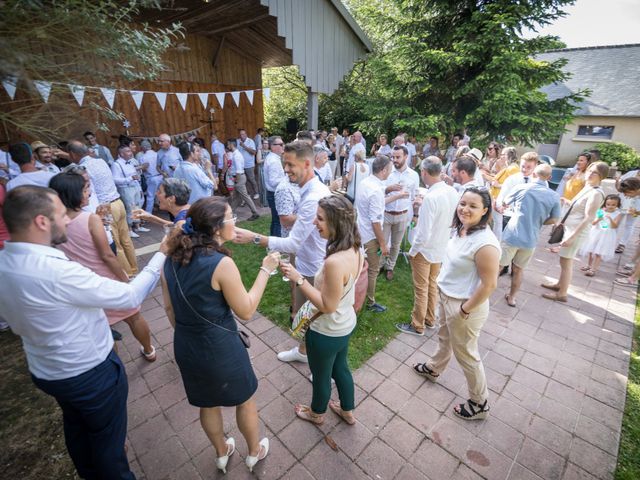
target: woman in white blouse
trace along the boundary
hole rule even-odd
[[[415,372],[435,382],[446,368],[453,354],[463,370],[468,385],[469,401],[454,407],[454,414],[465,420],[485,419],[489,412],[487,380],[478,347],[478,338],[489,313],[489,297],[496,287],[501,249],[498,241],[488,225],[491,214],[491,197],[485,188],[472,187],[467,189],[459,201],[453,221],[454,233],[448,244],[446,254],[437,281],[440,294],[439,317],[440,326],[438,350],[430,361],[413,365]]]

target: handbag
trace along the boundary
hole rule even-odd
[[[182,298],[196,316],[202,320],[220,329],[233,334],[237,333],[244,347],[248,349],[251,345],[250,338],[247,332],[239,329],[234,331],[221,326],[216,323],[211,321],[199,314],[187,299],[182,289],[175,270],[175,266],[172,261],[171,263],[174,275],[175,281]]]
[[[569,208],[560,223],[556,224],[552,229],[548,241],[549,244],[557,244],[562,242],[564,235],[565,230],[564,223],[567,219],[573,207],[577,201],[580,197],[579,195],[571,204]]]

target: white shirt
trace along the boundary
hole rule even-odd
[[[377,152],[377,155],[382,155],[391,156],[392,150],[391,146],[388,144],[386,144],[382,146],[381,145]]]
[[[326,253],[326,240],[322,239],[317,229],[313,224],[317,211],[319,200],[331,194],[327,186],[321,183],[315,175],[300,190],[300,200],[296,212],[297,218],[287,238],[269,237],[268,244],[269,248],[282,252],[296,253],[296,269],[303,275],[308,277],[313,276],[322,267]]]
[[[454,232],[447,245],[446,252],[437,281],[439,288],[448,296],[458,299],[466,299],[470,298],[481,282],[475,262],[475,256],[478,250],[488,244],[497,249],[499,257],[501,252],[500,243],[488,226],[483,230],[474,232],[470,235],[460,237]]]
[[[78,164],[85,166],[90,177],[92,190],[97,194],[100,203],[109,203],[121,197],[118,192],[110,169],[104,160],[85,155]]]
[[[333,176],[331,167],[328,162],[322,167],[322,168],[318,169],[314,167],[314,171],[319,175],[320,179],[324,184],[333,180]]]
[[[240,152],[244,159],[244,168],[253,168],[255,165],[255,154],[256,153],[252,154],[245,150],[244,146],[253,150],[256,150],[256,146],[253,140],[249,138],[243,141],[238,138],[238,146],[237,150]]]
[[[36,167],[41,170],[50,172],[51,173],[56,174],[61,172],[60,168],[56,165],[54,163],[50,163],[46,164],[39,161],[36,161]]]
[[[419,253],[430,263],[441,263],[444,257],[451,232],[451,225],[458,202],[459,196],[455,189],[442,181],[431,186],[424,197],[419,212],[418,222],[414,230],[415,234],[409,254],[412,258]]]
[[[244,174],[245,163],[243,155],[236,148],[231,154],[232,160],[231,167],[231,171],[232,175]]]
[[[374,175],[370,175],[362,180],[355,202],[355,206],[357,213],[358,226],[363,245],[376,238],[372,224],[379,223],[382,229],[384,221],[385,199],[385,183]]]
[[[19,186],[28,185],[33,185],[37,186],[48,187],[50,180],[55,174],[48,171],[40,170],[38,171],[21,173],[17,176],[8,182],[6,186],[7,192]]]
[[[355,161],[355,157],[356,153],[360,151],[364,152],[366,158],[366,150],[363,144],[361,143],[357,143],[351,147],[349,151],[348,159],[346,167],[346,171],[348,172]]]
[[[148,164],[147,170],[143,172],[144,176],[148,178],[154,177],[158,175],[162,175],[158,172],[158,159],[157,152],[151,149],[150,149],[145,152],[141,153],[138,158],[139,165]]]
[[[266,157],[264,161],[263,172],[266,189],[271,192],[275,192],[278,185],[285,175],[280,156],[272,152],[270,152]]]
[[[216,140],[212,142],[211,147],[212,156],[217,154],[217,162],[216,167],[220,170],[224,168],[224,160],[225,150],[224,145],[220,141],[216,139]]]
[[[156,285],[166,256],[157,252],[149,263],[131,283],[125,283],[100,276],[78,263],[70,261],[62,251],[47,246],[20,242],[6,242],[4,251],[0,251],[0,276],[6,280],[0,290],[0,308],[14,332],[21,336],[30,372],[39,379],[58,380],[80,375],[104,361],[113,347],[113,342],[108,321],[102,308],[125,309],[139,306]]]
[[[458,198],[461,198],[465,191],[470,188],[478,188],[479,186],[474,177],[474,179],[464,184],[454,183],[453,187],[458,193]]]
[[[139,182],[131,177],[139,174],[132,160],[127,161],[119,157],[118,157],[112,165],[111,168],[114,183],[118,187],[128,187],[132,186],[139,187]]]
[[[409,191],[409,198],[402,198],[386,204],[385,211],[397,212],[406,211],[412,209],[412,204],[415,197],[415,194],[419,186],[419,176],[414,170],[408,167],[408,161],[403,171],[401,171],[394,168],[391,174],[386,181],[385,185],[388,187],[399,183],[403,184],[405,190]],[[387,195],[395,195],[400,192],[391,192]]]
[[[405,146],[408,150],[409,157],[408,159],[409,163],[411,159],[416,156],[416,149],[415,145],[409,142],[410,143],[406,143]]]
[[[182,160],[180,153],[178,148],[172,145],[170,145],[169,149],[160,149],[157,153],[157,160],[160,166],[161,170],[168,174],[168,175],[172,177],[175,170],[179,164]]]
[[[19,165],[13,161],[10,154],[6,152],[0,150],[0,165],[4,165],[8,166],[9,170],[8,172],[3,171],[5,170],[0,170],[0,177],[11,179],[15,177],[21,173]]]

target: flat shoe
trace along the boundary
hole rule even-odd
[[[355,425],[356,421],[353,415],[349,416],[346,416],[344,411],[341,408],[340,403],[330,400],[328,404],[329,408],[340,417],[343,421],[349,425]]]
[[[542,297],[547,299],[560,302],[564,302],[566,303],[568,301],[567,296],[561,296],[557,294],[545,293],[541,295],[543,296]]]
[[[507,305],[514,308],[517,306],[516,302],[512,300],[511,296],[509,294],[505,294],[505,298]]]
[[[555,291],[559,291],[559,286],[556,284],[548,284],[542,283],[540,286],[547,289]]]

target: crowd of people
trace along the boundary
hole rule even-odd
[[[616,194],[605,195],[601,185],[609,170],[596,151],[582,152],[555,192],[549,185],[553,170],[532,151],[518,157],[515,148],[490,142],[485,152],[471,147],[467,133],[455,134],[445,150],[435,135],[421,145],[407,134],[380,135],[368,152],[362,132],[301,131],[290,144],[259,129],[252,140],[244,129],[223,143],[213,134],[208,149],[202,139],[190,138],[173,146],[170,135],[160,135],[156,152],[148,142],[121,136],[115,159],[91,132],[59,149],[40,142],[13,144],[0,160],[0,270],[5,281],[0,293],[1,327],[21,336],[34,384],[56,399],[62,410],[66,445],[80,477],[133,479],[125,450],[127,375],[115,349],[112,325],[124,320],[140,345],[140,356],[150,363],[157,357],[148,325],[140,311],[140,305],[160,279],[167,315],[173,328],[175,357],[190,404],[200,409],[200,423],[216,452],[216,467],[224,473],[236,447],[235,439],[225,435],[220,407],[235,407],[238,429],[248,445],[245,463],[250,470],[269,453],[269,438],[259,438],[259,422],[255,396],[258,384],[247,350],[250,341],[237,322],[251,319],[270,279],[279,267],[290,286],[292,329],[305,332],[297,346],[277,354],[279,361],[309,363],[312,401],[296,403],[293,415],[320,426],[328,408],[349,425],[356,423],[354,382],[347,362],[350,337],[357,325],[358,285],[365,280],[364,308],[378,315],[388,309],[375,299],[378,278],[391,283],[400,254],[409,260],[414,294],[411,316],[395,324],[401,334],[424,336],[426,329],[438,328],[438,349],[432,357],[413,366],[415,373],[436,383],[454,355],[467,380],[468,400],[454,407],[453,413],[464,420],[482,420],[490,413],[490,398],[478,342],[499,277],[511,271],[510,285],[503,298],[507,305],[516,307],[524,272],[532,258],[544,224],[560,230],[556,247],[561,268],[558,281],[541,284],[543,298],[566,303],[577,255],[585,256],[584,275],[592,276],[628,244],[638,210],[640,170],[616,178]],[[251,244],[267,251],[248,292],[227,244]],[[162,226],[166,234],[158,251],[140,272],[131,240],[152,223]],[[257,205],[271,209],[269,236],[236,226],[238,206],[251,210],[250,221],[259,218]],[[620,268],[617,285],[637,286],[640,275],[640,246],[631,263]],[[337,386],[339,401],[331,400],[331,383]]]

